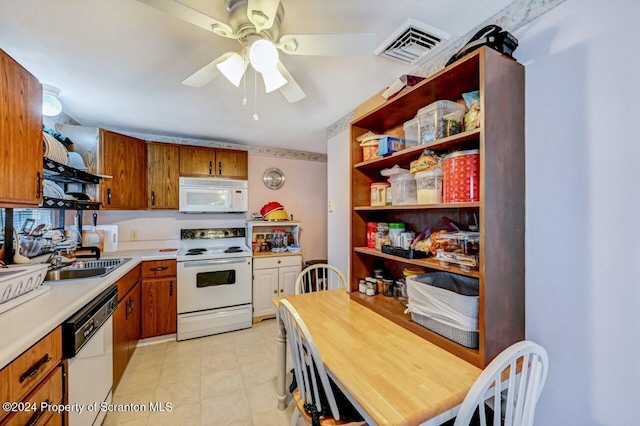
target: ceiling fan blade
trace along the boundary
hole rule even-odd
[[[288,82],[279,89],[288,102],[293,103],[297,102],[305,98],[307,96],[295,80],[288,71],[280,60],[278,63],[277,69]]]
[[[248,0],[247,11],[247,15],[249,19],[254,25],[256,27],[257,33],[264,29],[268,29],[272,27],[277,13],[280,2],[279,0]]]
[[[214,60],[185,79],[181,83],[193,87],[201,87],[203,86],[215,78],[221,73],[217,65],[221,63],[231,57],[236,52],[227,52]]]
[[[215,33],[222,36],[232,38],[236,38],[233,34],[233,30],[226,24],[200,12],[184,4],[177,0],[136,0],[154,8],[165,12],[177,18]]]
[[[281,37],[277,47],[287,54],[298,55],[337,56],[368,56],[373,54],[376,39],[374,34],[304,34],[302,35],[286,35]]]

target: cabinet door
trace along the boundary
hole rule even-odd
[[[42,109],[42,87],[36,78],[29,73],[3,51],[0,49],[0,183],[0,206],[37,206],[41,199],[43,144],[41,107]]]
[[[178,209],[179,205],[179,194],[178,190],[179,176],[179,149],[178,145],[150,143],[147,146],[147,159],[148,199],[148,208],[153,209]]]
[[[129,307],[129,302],[128,295],[125,295],[114,312],[113,317],[113,389],[115,390],[127,365],[129,357],[129,344],[127,323]]]
[[[180,146],[179,149],[180,162],[179,173],[182,176],[214,176],[216,172],[214,171],[215,150],[211,148],[187,146]]]
[[[176,285],[176,280],[174,276],[168,278],[143,280],[142,285],[142,338],[162,335],[176,332],[177,310]]]
[[[245,151],[230,150],[222,149],[216,149],[215,156],[215,172],[216,176],[243,179],[248,179],[248,153]]]
[[[100,200],[102,204],[101,209],[138,210],[147,209],[147,193],[146,189],[147,183],[146,173],[147,169],[146,143],[142,140],[100,129],[99,159],[100,163],[99,169],[101,173],[113,177],[104,179],[100,185]]]
[[[272,304],[272,299],[278,296],[278,268],[274,268],[270,269],[266,269],[254,270],[253,287],[253,317],[257,317],[274,315],[275,311]]]
[[[297,278],[301,271],[301,266],[289,266],[279,268],[279,295],[280,297],[292,295],[295,293],[295,282]]]
[[[130,314],[127,319],[128,353],[129,359],[132,355],[141,336],[142,306],[142,287],[139,281],[131,291],[129,300],[131,304],[130,310]]]

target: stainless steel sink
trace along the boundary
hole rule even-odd
[[[72,279],[90,278],[106,276],[123,264],[130,260],[130,258],[116,258],[112,259],[88,260],[77,261],[61,268],[51,270],[46,273],[45,281]]]

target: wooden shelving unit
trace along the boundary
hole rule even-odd
[[[357,119],[351,123],[351,242],[352,256],[350,282],[352,299],[464,359],[482,368],[506,347],[524,338],[524,207],[525,177],[524,144],[524,66],[490,49],[481,48]],[[402,304],[393,298],[381,296],[366,296],[358,292],[358,279],[372,275],[373,268],[382,266],[396,277],[400,277],[404,266],[421,266],[428,271],[445,271],[479,279],[479,348],[467,348],[414,323]],[[379,171],[397,164],[406,169],[425,149],[430,149],[442,154],[457,150],[478,149],[480,153],[480,202],[370,207],[370,183],[382,181]],[[479,270],[465,271],[453,265],[446,268],[433,258],[407,259],[366,248],[366,223],[400,221],[417,233],[428,226],[439,228],[443,215],[464,225],[474,224],[477,217],[481,234]],[[364,161],[357,137],[369,131],[382,134],[397,134],[405,121],[412,119],[420,108],[439,100],[460,101],[462,93],[480,90],[481,120],[480,128],[397,152],[387,157]]]

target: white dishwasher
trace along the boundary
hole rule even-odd
[[[112,286],[63,323],[63,356],[68,359],[68,404],[76,404],[84,409],[69,412],[69,426],[87,426],[100,425],[104,419],[106,412],[99,409],[102,402],[111,403],[112,395],[113,369],[113,336],[112,315],[117,305],[118,297],[117,286]],[[87,409],[90,405],[98,409]]]

